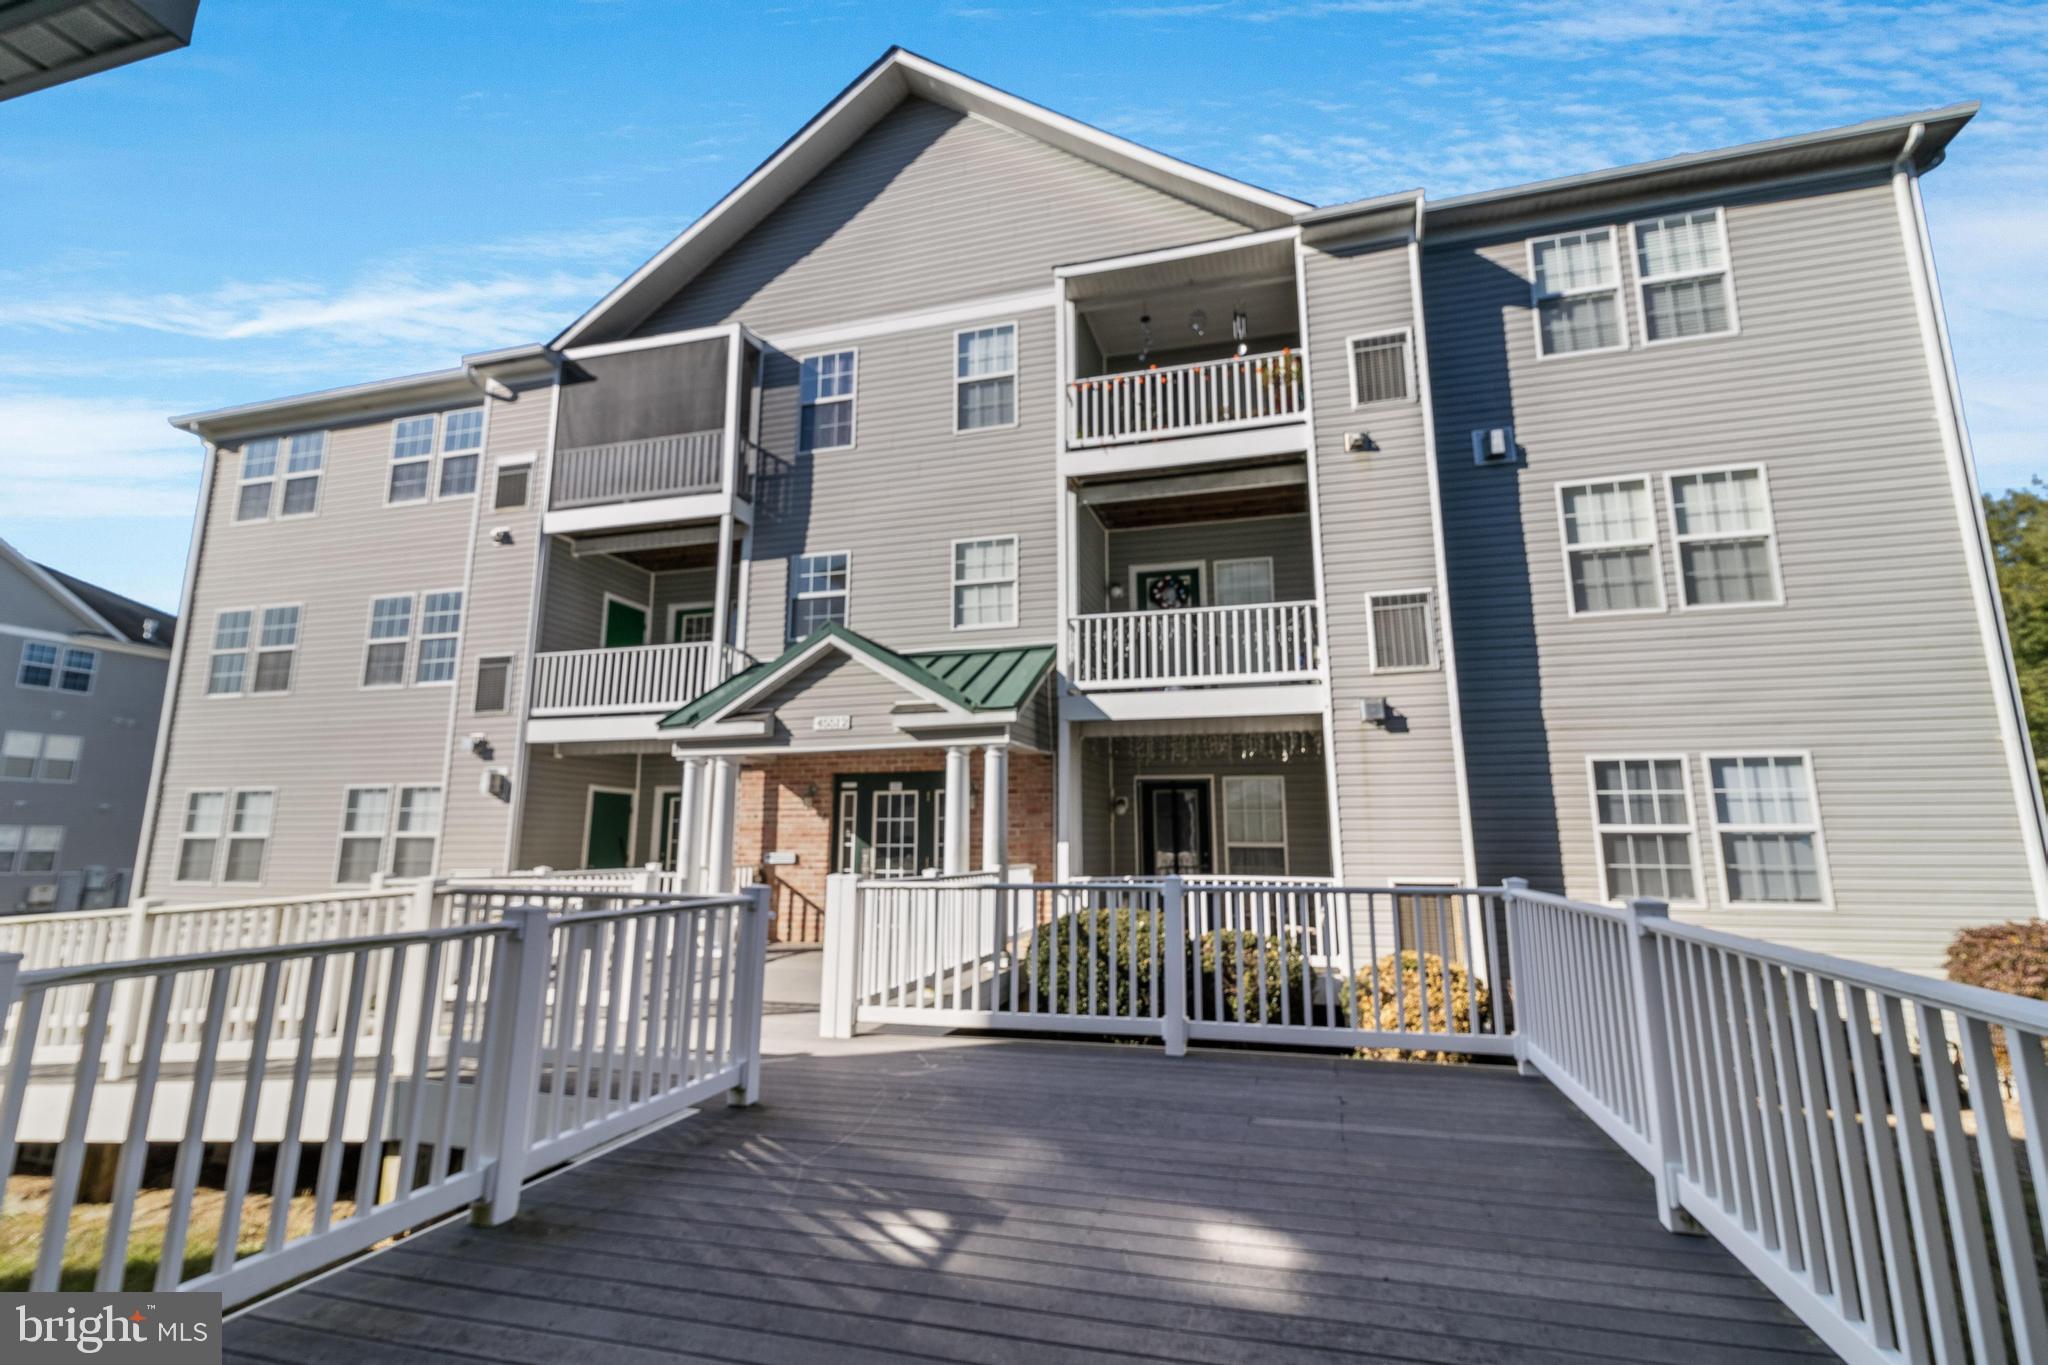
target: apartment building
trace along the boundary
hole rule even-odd
[[[1039,878],[1180,873],[1428,886],[1516,877],[1596,899],[1648,895],[1731,929],[1929,971],[1956,926],[2037,914],[2048,901],[2040,805],[1997,602],[1917,191],[1973,105],[1454,199],[1412,191],[1322,208],[1241,183],[1090,128],[898,49],[890,51],[707,214],[549,343],[469,356],[455,369],[181,418],[208,462],[167,733],[144,850],[150,895],[188,900],[411,877],[661,862],[712,888],[749,875],[773,884],[784,937],[816,937],[826,873],[1027,868]]]
[[[35,562],[0,540],[0,665],[9,675],[0,689],[0,914],[106,908],[127,902],[137,841],[150,791],[151,759],[165,694],[176,621],[168,614]]]

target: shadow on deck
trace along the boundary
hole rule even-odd
[[[1149,1047],[898,1036],[811,1046],[795,1012],[775,1023],[761,1105],[706,1112],[532,1186],[516,1221],[494,1230],[447,1224],[251,1309],[227,1325],[228,1358],[307,1364],[461,1358],[535,1362],[674,1360],[889,1363],[912,1357],[988,1362],[1425,1360],[1684,1361],[1831,1358],[1813,1336],[1711,1239],[1670,1236],[1655,1223],[1649,1178],[1544,1082],[1494,1068],[1375,1064],[1296,1056],[1198,1051],[1176,1061]]]

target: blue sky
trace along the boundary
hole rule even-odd
[[[1986,107],[1924,186],[1973,433],[1986,487],[2005,488],[2048,470],[2040,412],[2048,395],[2048,5],[1969,3],[1905,6],[1752,0],[1478,4],[1449,0],[1217,0],[1213,3],[727,5],[666,0],[353,0],[339,5],[203,0],[193,48],[0,106],[0,534],[34,556],[165,607],[176,603],[199,466],[197,445],[163,425],[166,414],[445,366],[463,351],[547,338],[716,199],[892,42],[1117,133],[1311,201],[1331,202],[1420,185],[1436,197],[1976,98]]]

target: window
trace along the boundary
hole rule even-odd
[[[69,782],[75,780],[83,740],[78,736],[52,734],[44,737],[39,772],[40,780],[48,782]]]
[[[850,555],[846,551],[797,556],[792,566],[790,639],[801,640],[828,624],[845,624],[849,618]]]
[[[23,646],[18,675],[18,686],[48,689],[54,681],[59,651],[57,645],[27,640]]]
[[[262,871],[275,808],[275,793],[268,791],[243,791],[234,794],[226,857],[220,880],[229,883],[256,883],[262,881]]]
[[[203,882],[212,880],[215,855],[222,832],[227,793],[218,791],[195,791],[188,794],[181,839],[176,879],[185,882]]]
[[[1683,758],[1646,757],[1590,760],[1596,831],[1604,897],[1615,901],[1640,897],[1686,902],[1699,899],[1694,846],[1695,819],[1692,807],[1689,767]]]
[[[0,741],[0,779],[19,781],[33,780],[42,744],[42,735],[36,732],[8,731]]]
[[[439,496],[446,497],[474,494],[478,481],[478,468],[483,441],[484,412],[481,406],[447,413],[443,418]]]
[[[280,517],[311,516],[317,509],[318,495],[324,463],[325,433],[303,433],[290,438],[286,465]]]
[[[1349,339],[1353,406],[1408,399],[1413,396],[1409,353],[1410,335],[1406,330]]]
[[[433,415],[398,420],[393,427],[392,463],[386,502],[393,503],[419,501],[427,498],[431,490],[431,470],[437,420]]]
[[[478,714],[501,713],[509,708],[509,680],[513,660],[508,655],[480,659],[477,668],[476,689],[473,710]]]
[[[424,594],[420,611],[420,633],[415,682],[423,684],[451,682],[455,679],[463,596],[458,590]]]
[[[392,850],[391,876],[402,878],[431,876],[435,859],[435,850],[441,823],[443,792],[439,786],[402,787]]]
[[[1570,599],[1572,615],[1663,610],[1661,571],[1657,557],[1655,525],[1647,477],[1558,488]]]
[[[237,695],[243,690],[253,614],[249,609],[218,612],[209,669],[207,695]]]
[[[382,869],[384,838],[389,822],[390,789],[383,787],[349,788],[345,794],[342,833],[337,881],[343,884],[361,884],[369,882]]]
[[[59,678],[59,690],[83,694],[90,693],[97,664],[97,652],[89,649],[66,648],[63,652],[63,663]]]
[[[24,829],[18,825],[0,825],[0,874],[14,873],[16,870],[24,835]]]
[[[706,605],[685,604],[671,606],[669,639],[674,643],[708,643],[713,639],[715,623],[715,607]]]
[[[1632,228],[1645,341],[1649,344],[1728,333],[1738,329],[1722,212],[1717,208],[1674,214],[1636,222]]]
[[[290,689],[300,623],[300,608],[296,606],[266,607],[262,613],[251,693],[282,693]]]
[[[1284,779],[1277,776],[1232,776],[1223,778],[1224,810],[1224,839],[1228,872],[1242,874],[1285,876],[1287,867]]]
[[[279,438],[271,437],[249,441],[242,451],[235,521],[263,520],[269,516],[280,444]]]
[[[800,388],[802,411],[801,445],[806,450],[849,449],[855,444],[855,398],[857,351],[847,350],[803,359]]]
[[[1016,424],[1016,324],[996,326],[956,333],[955,407],[956,431],[1010,426]]]
[[[1767,481],[1761,466],[1669,476],[1668,488],[1683,607],[1703,607],[1775,604],[1782,602]]]
[[[529,498],[531,477],[533,465],[531,460],[521,460],[515,463],[501,460],[497,467],[493,503],[494,510],[508,510],[526,507]]]
[[[1249,605],[1274,602],[1273,563],[1271,558],[1217,560],[1214,565],[1214,604],[1219,605]]]
[[[1827,904],[1826,866],[1809,763],[1804,755],[1748,757],[1708,757],[1717,842],[1727,900],[1730,905]]]
[[[1015,626],[1017,616],[1018,541],[1014,536],[952,542],[952,628],[963,629]]]
[[[410,638],[414,599],[410,594],[372,599],[362,685],[367,688],[403,686],[406,678],[406,662]]]
[[[51,872],[56,869],[58,854],[61,848],[64,831],[62,826],[31,826],[26,829],[18,870],[23,873],[38,873]]]
[[[1373,672],[1433,669],[1438,666],[1437,645],[1431,590],[1367,594],[1368,665]]]
[[[1628,345],[1619,286],[1619,262],[1614,229],[1604,227],[1532,240],[1528,246],[1539,355],[1546,356],[1618,349]]]

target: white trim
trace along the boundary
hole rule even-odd
[[[1299,225],[1290,225],[1123,255],[1058,265],[1053,268],[1054,279],[1067,280],[1231,252],[1247,248],[1299,239],[1301,231]]]
[[[1127,588],[1128,596],[1125,610],[1134,612],[1152,610],[1139,604],[1138,583],[1142,575],[1192,569],[1197,572],[1197,601],[1192,605],[1199,607],[1208,605],[1208,590],[1209,562],[1204,560],[1130,564],[1127,568],[1128,583]]]
[[[1343,342],[1350,408],[1355,409],[1390,406],[1396,403],[1414,403],[1420,400],[1414,330],[1409,324],[1359,332],[1346,337]],[[1399,398],[1362,401],[1358,391],[1355,345],[1361,341],[1389,338],[1397,335],[1401,338],[1407,394]]]
[[[529,737],[533,656],[537,653],[540,625],[546,602],[547,568],[550,557],[540,529],[545,523],[547,490],[552,477],[561,390],[558,371],[555,382],[549,386],[545,434],[535,459],[535,478],[528,501],[537,544],[528,575],[529,595],[526,622],[514,664],[518,703],[511,708],[514,741],[505,768],[512,787],[506,815],[500,866],[508,869],[520,866],[520,843],[526,806],[526,780],[531,768]]]
[[[686,345],[719,338],[736,339],[741,329],[738,323],[724,323],[606,342],[565,348],[560,352],[566,359],[579,360],[652,349]]]
[[[1670,904],[1697,909],[1708,904],[1699,844],[1699,829],[1693,777],[1688,756],[1683,753],[1602,753],[1588,753],[1584,765],[1600,901],[1611,904],[1616,898],[1611,890],[1603,840],[1608,833],[1683,834],[1688,842],[1689,865],[1695,894],[1686,898],[1670,898]],[[1601,821],[1596,768],[1600,763],[1654,763],[1679,762],[1687,818],[1682,826],[1662,823],[1638,824],[1614,824]]]
[[[1627,351],[1631,348],[1631,331],[1625,297],[1625,284],[1618,248],[1623,229],[1616,224],[1591,224],[1581,228],[1532,236],[1524,242],[1529,284],[1529,304],[1535,357],[1538,361],[1570,358]],[[1545,301],[1586,297],[1609,293],[1613,296],[1616,310],[1619,341],[1614,345],[1548,353],[1544,350],[1541,305]],[[1543,293],[1538,283],[1535,256],[1537,245],[1605,230],[1608,234],[1609,262],[1612,277],[1609,285]]]
[[[1725,212],[1719,204],[1705,209],[1680,209],[1631,221],[1627,226],[1631,250],[1631,270],[1642,329],[1642,344],[1645,349],[1680,343],[1738,336],[1741,330],[1731,249],[1726,230]],[[1641,269],[1641,249],[1637,234],[1638,229],[1649,224],[1657,224],[1668,218],[1694,215],[1702,212],[1713,214],[1720,241],[1722,263],[1718,270],[1679,272],[1658,276],[1645,275]],[[1656,339],[1650,336],[1650,314],[1647,301],[1647,290],[1650,285],[1718,276],[1723,280],[1729,325],[1725,330]]]
[[[1745,752],[1725,750],[1701,753],[1701,757],[1722,907],[1730,910],[1803,911],[1832,911],[1835,907],[1816,770],[1811,751],[1767,747]],[[1814,844],[1816,871],[1820,885],[1821,899],[1817,901],[1738,901],[1733,897],[1722,836],[1727,831],[1742,833],[1810,834]],[[1802,766],[1812,818],[1810,824],[1764,824],[1723,826],[1714,787],[1713,765],[1718,761],[1735,762],[1758,760],[1797,760]]]
[[[738,708],[807,668],[825,649],[833,649],[868,668],[878,676],[895,683],[906,691],[938,707],[948,716],[965,717],[977,715],[902,674],[886,669],[860,649],[827,634],[781,665],[764,673],[754,684],[726,702],[718,711],[689,729],[690,735],[697,736],[719,733],[711,728],[728,717]]]
[[[469,595],[465,587],[422,589],[415,611],[413,660],[408,685],[415,687],[456,687],[462,676],[462,646],[463,632],[470,608]],[[448,678],[423,679],[419,676],[421,667],[426,661],[426,645],[429,640],[453,639],[455,644]],[[450,594],[457,598],[456,627],[453,631],[427,632],[428,598]]]
[[[1220,586],[1224,566],[1238,566],[1252,564],[1263,564],[1266,568],[1269,597],[1258,603],[1226,603],[1216,602],[1212,605],[1232,606],[1237,605],[1266,605],[1278,602],[1274,557],[1270,555],[1258,556],[1245,556],[1211,560],[1209,566],[1211,584]],[[1257,518],[1236,519],[1249,520]]]
[[[173,847],[170,882],[175,885],[214,885],[230,819],[231,788],[199,787],[186,790],[179,810],[178,825]],[[222,800],[219,830],[211,837],[214,845],[204,877],[190,878],[181,876],[184,846],[189,839],[208,837],[191,835],[188,831],[193,797],[218,794]]]
[[[279,437],[280,445],[274,520],[281,521],[307,520],[318,516],[326,488],[327,461],[332,446],[330,430],[295,432]],[[291,447],[296,441],[309,436],[317,436],[319,440],[320,465],[311,474],[303,471],[294,476],[290,471]],[[314,505],[311,510],[299,513],[285,512],[284,506],[289,484],[294,478],[302,480],[309,477],[315,481]]]
[[[334,885],[339,886],[364,886],[373,884],[374,878],[384,875],[388,866],[390,829],[395,818],[396,804],[396,783],[356,783],[350,782],[343,785],[343,799],[340,803],[334,869]],[[348,831],[349,797],[355,791],[382,791],[385,795],[385,806],[382,826],[376,835],[378,846],[375,867],[370,880],[356,882],[344,881],[341,876],[344,848],[348,840],[366,840],[372,837],[369,833]]]
[[[953,631],[973,631],[1017,628],[1021,614],[1022,553],[1020,537],[1014,533],[961,537],[951,541],[948,548],[948,567],[949,625]],[[958,591],[963,587],[1005,583],[1012,588],[1009,620],[967,625],[960,622]],[[1012,571],[1008,579],[980,579],[964,583],[959,577],[959,547],[963,545],[996,543],[1007,540],[1011,546]]]
[[[579,847],[580,858],[587,864],[589,857],[589,843],[594,814],[594,796],[600,793],[628,796],[629,802],[628,844],[626,868],[634,868],[637,851],[638,819],[638,790],[633,788],[624,788],[592,783],[587,784],[582,838]]]
[[[247,788],[233,788],[228,791],[223,813],[223,829],[217,841],[215,864],[211,884],[229,886],[262,886],[267,879],[269,854],[277,831],[278,791],[275,786],[258,786]],[[237,803],[244,795],[269,795],[272,803],[267,829],[258,841],[263,845],[255,879],[227,879],[226,872],[232,847],[237,838],[234,829]],[[241,836],[246,839],[255,836]]]
[[[1367,653],[1367,673],[1375,675],[1432,672],[1440,669],[1442,652],[1439,641],[1439,624],[1435,589],[1427,587],[1369,591],[1364,594],[1365,606]],[[1427,617],[1427,634],[1430,662],[1420,665],[1381,665],[1378,659],[1378,639],[1374,614],[1376,599],[1421,596]]]
[[[608,590],[603,592],[599,626],[599,646],[606,648],[615,647],[608,644],[609,625],[611,608],[614,604],[630,608],[638,612],[641,618],[640,645],[646,645],[653,622],[653,612],[650,604],[631,600]]]
[[[1666,519],[1672,538],[1675,577],[1678,590],[1676,606],[1679,611],[1724,611],[1784,606],[1785,596],[1774,511],[1766,465],[1760,463],[1671,471],[1664,475]],[[1684,572],[1683,548],[1690,544],[1751,540],[1764,538],[1772,576],[1772,597],[1755,601],[1722,603],[1692,603],[1687,600]],[[1677,522],[1675,488],[1677,480],[1750,472],[1756,473],[1762,499],[1763,521],[1762,531],[1681,533]]]
[[[478,496],[484,484],[485,458],[488,429],[488,407],[482,401],[440,411],[436,440],[431,492],[434,503]],[[472,411],[480,415],[476,446],[451,452],[447,447],[449,418]],[[465,492],[449,493],[443,491],[446,463],[451,456],[455,458],[472,457],[475,462],[471,489]]]
[[[1061,306],[1062,298],[1057,287],[1040,287],[1018,293],[984,297],[935,307],[874,316],[842,323],[778,333],[765,340],[764,347],[793,355],[835,349],[845,349],[857,342],[904,333],[935,330],[994,316],[1029,315]]]
[[[952,432],[956,437],[984,432],[1015,429],[1021,424],[1023,405],[1021,382],[1022,342],[1021,326],[1016,318],[1005,321],[988,322],[957,328],[953,331],[949,351],[949,370],[952,376],[952,387],[950,393]],[[964,428],[959,425],[961,385],[972,383],[987,383],[1006,378],[1011,381],[1012,417],[1008,423],[993,423]],[[960,358],[958,343],[963,336],[984,332],[999,331],[1007,327],[1012,333],[1011,366],[1007,372],[963,376],[959,374]]]
[[[1650,474],[1627,474],[1560,482],[1553,485],[1564,574],[1563,588],[1568,617],[1593,619],[1661,614],[1669,611],[1661,561],[1661,538],[1655,500],[1656,481]],[[1572,557],[1575,552],[1648,548],[1651,558],[1652,579],[1657,593],[1656,606],[1581,611],[1577,606],[1572,573]],[[1647,539],[1574,544],[1569,540],[1564,494],[1567,489],[1590,489],[1606,485],[1618,487],[1640,483],[1648,506],[1649,535]]]
[[[1228,802],[1231,783],[1253,780],[1278,782],[1280,791],[1281,837],[1278,846],[1282,854],[1283,866],[1278,876],[1291,876],[1290,828],[1287,811],[1287,785],[1285,775],[1277,773],[1248,772],[1221,774],[1221,798],[1224,806],[1216,813],[1222,836],[1222,865],[1219,870],[1227,874],[1235,874],[1236,869],[1232,865],[1232,851],[1238,847],[1263,849],[1275,846],[1267,843],[1232,844],[1228,834]]]
[[[105,637],[46,630],[0,622],[0,637],[13,637],[29,642],[47,643],[89,648],[102,653],[154,659],[163,662],[170,657],[162,641],[148,644],[132,642],[120,636]],[[166,614],[158,619],[167,622],[183,619]]]
[[[393,419],[390,425],[390,436],[383,463],[384,481],[382,504],[385,508],[434,503],[435,497],[437,454],[440,436],[440,414],[436,411],[405,415]],[[400,500],[392,496],[396,473],[401,465],[425,464],[426,477],[421,495]],[[401,459],[396,450],[399,440],[399,426],[420,421],[428,423],[427,449],[424,455],[408,455]]]
[[[419,593],[376,593],[369,600],[365,621],[364,651],[357,679],[357,691],[388,691],[402,689],[409,685],[413,655],[412,645],[417,628]],[[408,602],[405,634],[400,637],[375,637],[370,633],[375,621],[375,610],[378,602],[401,600]],[[368,681],[370,649],[380,645],[388,646],[394,644],[402,648],[398,682],[373,684]]]
[[[245,439],[236,449],[237,463],[229,521],[230,526],[268,522],[274,517],[285,454],[286,435],[270,435]],[[270,474],[262,478],[250,478],[246,471],[250,445],[267,441],[275,447]],[[241,515],[244,489],[257,484],[269,484],[263,515],[245,517]]]
[[[432,782],[399,783],[394,786],[390,812],[390,829],[387,853],[386,874],[396,880],[415,881],[434,876],[439,864],[441,845],[446,823],[448,793],[445,775]],[[439,796],[439,810],[431,836],[401,830],[399,826],[406,792],[436,791]],[[397,845],[402,838],[417,841],[430,837],[433,845],[432,856],[428,859],[425,873],[400,874],[396,870]]]
[[[841,348],[813,351],[797,357],[799,371],[798,448],[809,453],[830,453],[857,449],[858,439],[858,388],[860,369],[859,349],[856,345]],[[839,356],[851,356],[851,384],[846,394],[821,400],[814,397],[808,400],[803,398],[804,368],[815,361]],[[849,436],[845,444],[828,446],[806,445],[803,440],[803,420],[806,413],[814,411],[822,405],[836,405],[843,402],[847,405]]]
[[[283,697],[292,695],[299,680],[298,655],[305,628],[306,610],[303,602],[268,603],[253,610],[249,638],[249,654],[242,697]],[[258,690],[256,684],[264,654],[286,653],[291,654],[286,687]],[[266,647],[263,643],[264,621],[269,612],[286,610],[294,612],[291,644]]]

